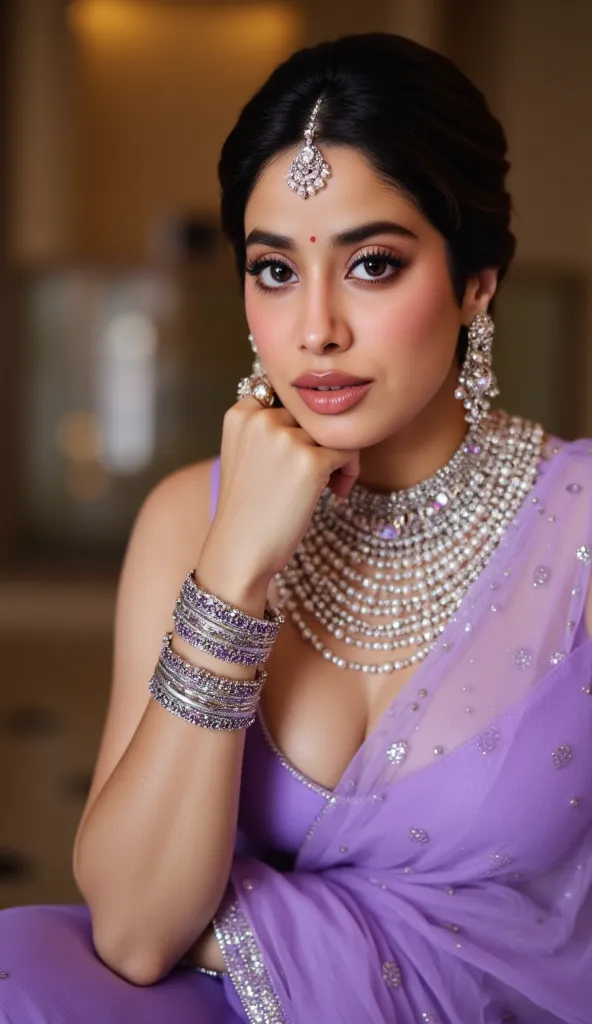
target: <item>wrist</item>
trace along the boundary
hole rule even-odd
[[[204,546],[195,569],[195,574],[200,586],[209,591],[224,602],[231,604],[250,615],[261,618],[265,609],[269,586],[273,575],[259,574],[253,570],[248,569],[229,558],[227,554],[213,544]]]

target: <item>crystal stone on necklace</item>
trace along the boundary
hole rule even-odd
[[[306,642],[337,667],[370,674],[389,673],[420,663],[432,649],[469,588],[477,578],[536,481],[544,434],[540,426],[497,410],[486,415],[478,435],[470,431],[449,462],[429,478],[408,489],[382,495],[355,484],[346,503],[335,503],[329,489],[323,492],[308,529],[287,567],[276,577],[279,602]],[[314,631],[320,627],[351,650],[350,658],[336,652]],[[579,548],[577,555],[582,561],[590,556],[587,549]]]

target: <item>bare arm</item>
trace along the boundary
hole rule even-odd
[[[122,576],[116,619],[114,679],[111,703],[90,796],[78,831],[74,859],[75,877],[92,913],[94,942],[106,964],[137,984],[150,984],[161,978],[204,933],[219,906],[229,876],[235,836],[245,731],[217,732],[186,724],[147,698],[147,688],[183,577],[194,566],[202,586],[254,616],[262,616],[269,582],[289,560],[305,532],[324,486],[331,480],[342,494],[350,490],[359,469],[359,453],[318,447],[286,410],[263,410],[254,397],[238,401],[225,415],[222,442],[222,471],[219,502],[214,522],[209,526],[210,464],[203,464],[170,477],[149,498],[134,529]],[[175,648],[192,663],[236,679],[254,678],[255,669],[225,664],[191,649],[176,637]]]
[[[245,731],[222,733],[194,727],[168,713],[149,697],[147,686],[159,653],[163,633],[172,626],[171,612],[185,572],[200,562],[202,544],[209,528],[210,464],[203,464],[170,477],[148,498],[133,532],[121,578],[116,617],[114,675],[111,702],[93,784],[75,843],[74,867],[77,883],[91,909],[96,950],[110,967],[137,984],[150,984],[165,975],[208,926],[220,903],[230,870],[235,835]],[[205,561],[198,570],[205,586],[254,614],[262,614],[265,592],[256,593],[238,580],[230,580]],[[235,678],[252,678],[254,670],[223,664],[176,641],[176,649],[194,662]]]

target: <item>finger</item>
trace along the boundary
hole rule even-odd
[[[332,453],[333,457],[329,469],[329,486],[334,493],[340,497],[347,498],[360,472],[360,451],[348,452],[341,451]]]
[[[334,472],[330,478],[328,487],[332,490],[334,494],[344,499],[348,497],[356,481],[356,476],[345,475],[340,468]]]

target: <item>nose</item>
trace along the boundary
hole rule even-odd
[[[340,309],[329,283],[317,280],[309,282],[302,292],[301,348],[315,356],[347,349],[351,343],[351,336],[348,324]]]

